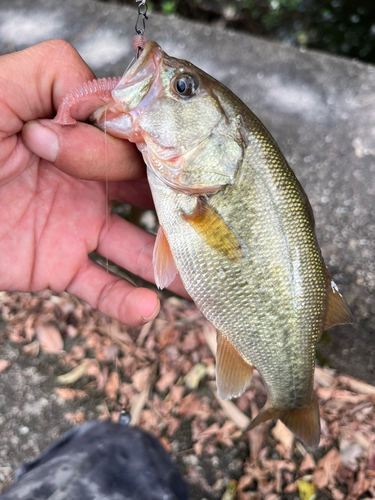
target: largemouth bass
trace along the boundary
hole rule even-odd
[[[352,321],[350,311],[325,267],[315,235],[313,214],[305,193],[270,134],[255,115],[227,88],[190,63],[167,56],[155,42],[149,42],[140,57],[126,73],[113,92],[109,103],[95,112],[91,121],[109,133],[136,143],[147,165],[147,174],[160,224],[154,251],[155,281],[160,288],[168,286],[178,271],[186,289],[200,310],[218,331],[217,368],[218,395],[224,399],[237,397],[245,391],[254,369],[258,370],[267,388],[268,398],[266,405],[250,425],[249,429],[270,418],[279,418],[308,446],[318,445],[320,433],[318,408],[313,389],[315,345],[325,328]]]

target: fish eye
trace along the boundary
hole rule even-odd
[[[190,97],[194,95],[199,86],[199,82],[198,78],[192,75],[187,74],[183,74],[178,76],[175,80],[174,85],[174,89],[176,93],[183,97]]]

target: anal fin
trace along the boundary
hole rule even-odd
[[[310,402],[300,407],[284,410],[273,407],[268,399],[263,409],[252,421],[248,427],[243,431],[246,432],[251,430],[261,423],[271,419],[280,419],[296,437],[310,447],[316,447],[319,445],[320,437],[320,426],[319,409],[315,394],[313,395]]]
[[[326,314],[324,326],[324,330],[325,330],[335,325],[344,324],[350,324],[353,322],[353,318],[348,306],[344,299],[340,293],[336,284],[333,280],[328,271],[326,269],[327,283],[327,301]]]
[[[208,199],[200,195],[197,199],[197,204],[195,210],[190,214],[182,214],[183,219],[187,221],[206,243],[216,251],[231,260],[237,261],[241,258],[242,254],[241,248],[238,240],[236,236],[222,218],[209,204]]]
[[[217,348],[216,371],[217,388],[219,397],[224,400],[240,396],[245,390],[250,380],[255,367],[245,362],[229,340],[223,336],[220,332],[217,332]]]
[[[154,274],[156,286],[160,289],[166,288],[174,279],[178,273],[166,236],[161,226],[160,225],[157,235],[153,252],[153,258]]]

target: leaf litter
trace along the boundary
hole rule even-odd
[[[328,368],[316,367],[315,386],[320,408],[322,433],[319,448],[315,450],[305,448],[280,421],[265,423],[243,435],[242,430],[265,404],[266,394],[261,379],[256,373],[248,389],[241,397],[231,401],[221,401],[216,394],[214,355],[216,344],[216,333],[192,303],[180,298],[160,296],[162,307],[159,316],[153,321],[139,328],[129,327],[103,316],[92,308],[66,293],[58,294],[45,291],[38,294],[2,293],[0,311],[6,323],[5,339],[22,345],[20,356],[49,356],[49,362],[60,366],[62,374],[56,377],[54,392],[62,401],[80,400],[80,410],[75,413],[65,412],[65,419],[75,424],[85,422],[84,406],[93,390],[102,402],[99,418],[117,420],[122,403],[133,415],[132,425],[138,425],[154,434],[176,461],[189,486],[191,499],[224,500],[271,500],[292,499],[311,500],[315,498],[339,500],[375,497],[375,387],[349,376],[338,374]],[[14,361],[0,359],[0,373],[9,368]]]

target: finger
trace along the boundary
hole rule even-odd
[[[22,137],[25,144],[33,153],[51,162],[57,167],[72,176],[89,180],[118,180],[135,179],[145,176],[145,165],[139,152],[135,146],[127,141],[113,137],[90,125],[81,122],[75,126],[63,126],[55,124],[49,120],[39,120],[26,123],[22,131]]]
[[[149,185],[146,178],[141,178],[141,179],[118,182],[111,182],[109,185],[109,201],[117,201],[123,203],[127,203],[133,206],[144,209],[154,210],[154,205]]]
[[[115,214],[111,214],[110,220],[107,228],[103,229],[96,251],[102,256],[107,258],[121,267],[142,278],[150,282],[155,283],[152,259],[155,240],[155,236],[137,227]],[[185,298],[189,298],[189,296],[184,288],[179,275],[168,288],[170,290]]]
[[[156,294],[152,291],[145,288],[136,288],[128,282],[112,274],[108,273],[101,267],[88,259],[86,266],[80,270],[68,287],[67,291],[88,303],[101,312],[107,315],[131,326],[139,326],[151,320],[156,317],[160,309],[160,302]]]
[[[1,57],[0,88],[0,108],[10,109],[12,113],[12,120],[4,120],[0,119],[3,131],[9,135],[13,134],[21,130],[23,123],[38,118],[53,118],[58,106],[65,95],[80,84],[88,80],[93,79],[95,75],[72,46],[63,40],[51,40],[21,51]],[[79,109],[76,116],[80,119]]]

